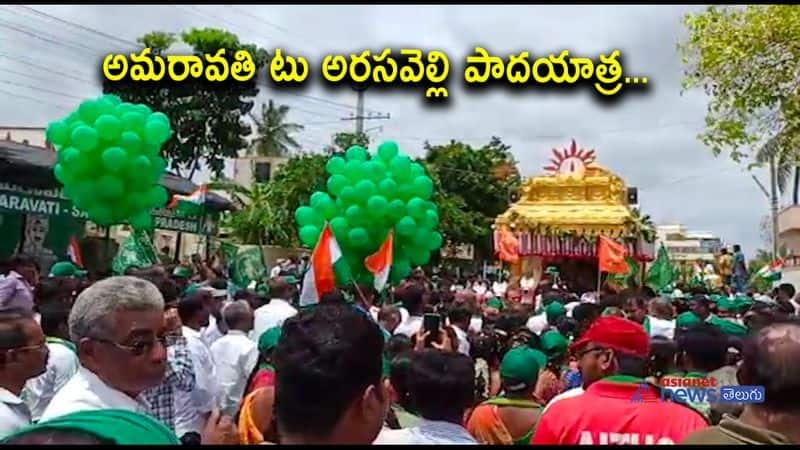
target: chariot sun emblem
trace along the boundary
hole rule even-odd
[[[579,178],[583,177],[587,166],[595,161],[595,150],[578,149],[575,140],[573,139],[569,149],[564,149],[560,151],[556,149],[552,150],[554,156],[550,161],[552,165],[544,167],[544,170],[562,176],[573,178]]]

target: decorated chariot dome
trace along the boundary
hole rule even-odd
[[[545,174],[525,179],[521,188],[519,199],[494,221],[496,233],[501,234],[505,230],[511,231],[518,242],[519,263],[512,265],[512,272],[519,272],[520,267],[526,274],[540,272],[540,266],[556,260],[596,260],[596,241],[599,235],[611,238],[626,246],[630,256],[640,263],[652,260],[655,231],[647,216],[642,217],[637,210],[629,206],[626,184],[621,177],[596,163],[596,151],[578,148],[577,142],[573,139],[568,149],[553,149],[550,164],[544,168]]]

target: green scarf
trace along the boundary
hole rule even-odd
[[[45,340],[47,343],[60,344],[70,349],[73,353],[78,354],[77,350],[77,346],[72,342],[57,337],[53,337],[47,336]]]
[[[159,421],[148,416],[130,411],[109,409],[110,410],[98,410],[82,411],[62,416],[33,425],[27,427],[5,438],[1,443],[14,439],[33,432],[47,430],[72,431],[88,434],[112,445],[181,445],[175,434]]]

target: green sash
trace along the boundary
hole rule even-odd
[[[77,350],[77,346],[73,343],[69,341],[56,337],[47,336],[45,339],[47,343],[60,344],[70,349],[73,353],[78,354]]]

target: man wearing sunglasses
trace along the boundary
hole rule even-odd
[[[638,323],[614,316],[599,317],[570,348],[577,356],[586,391],[581,395],[563,399],[552,405],[543,413],[531,443],[536,444],[598,445],[631,444],[636,445],[673,444],[679,442],[690,433],[708,426],[707,421],[697,412],[685,406],[671,402],[661,402],[659,389],[644,382],[647,375],[649,348],[649,338],[643,327]]]
[[[125,276],[107,278],[91,286],[78,296],[69,317],[69,329],[71,340],[77,345],[80,364],[78,372],[54,397],[42,415],[41,421],[78,411],[105,409],[121,409],[146,413],[150,407],[140,394],[147,389],[159,384],[164,378],[167,358],[163,298],[157,287],[150,282],[139,278]]]
[[[21,393],[26,381],[44,373],[48,357],[48,350],[43,332],[34,319],[32,313],[26,310],[7,310],[0,313],[0,439],[31,423],[31,413],[21,398]]]

